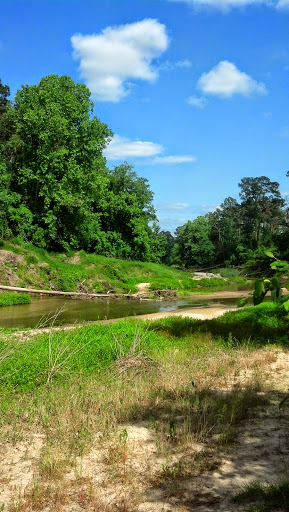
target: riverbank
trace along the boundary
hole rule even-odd
[[[96,296],[125,294],[129,296],[138,293],[137,285],[150,284],[144,291],[152,293],[157,290],[175,290],[179,296],[184,296],[199,289],[199,287],[216,286],[227,286],[230,282],[213,273],[210,279],[200,275],[194,275],[178,269],[160,264],[126,260],[122,260],[85,253],[84,251],[70,251],[66,253],[49,253],[30,244],[23,242],[14,243],[5,242],[0,251],[0,285],[7,287],[29,289],[31,293],[39,291],[44,294],[52,293],[56,295],[60,292],[68,293],[68,295],[79,294],[85,297],[91,294]],[[233,279],[244,281],[236,275]]]

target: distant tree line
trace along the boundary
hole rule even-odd
[[[222,204],[214,212],[198,217],[194,221],[189,221],[176,229],[175,236],[168,232],[161,232],[167,237],[167,249],[163,261],[169,264],[194,268],[204,268],[219,265],[241,265],[250,260],[255,261],[257,267],[261,268],[265,257],[264,248],[271,248],[277,256],[289,260],[289,233],[288,224],[289,210],[279,191],[279,183],[271,181],[267,176],[255,177],[244,177],[239,184],[240,190],[240,202],[231,197],[226,198]]]
[[[111,130],[96,117],[92,117],[93,104],[90,100],[90,92],[84,84],[75,84],[70,77],[51,75],[42,79],[37,86],[24,85],[16,94],[13,102],[9,101],[10,89],[0,81],[0,236],[4,239],[19,237],[45,249],[54,250],[82,249],[109,256],[152,261],[159,261],[164,252],[165,237],[160,234],[153,202],[153,194],[146,179],[137,176],[132,167],[125,162],[112,170],[107,167],[103,151],[113,135]]]

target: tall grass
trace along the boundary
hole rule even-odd
[[[0,306],[10,306],[14,305],[29,304],[31,303],[31,296],[27,293],[2,292],[4,293],[0,293]]]

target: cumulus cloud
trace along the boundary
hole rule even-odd
[[[163,152],[164,150],[163,146],[152,142],[140,141],[133,141],[127,138],[116,135],[115,134],[111,141],[108,145],[104,152],[104,154],[108,159],[113,160],[119,160],[132,157],[151,157],[159,154]]]
[[[232,63],[228,61],[222,61],[214,67],[207,73],[202,74],[197,84],[199,88],[205,94],[217,95],[223,97],[230,97],[235,94],[240,94],[245,96],[249,96],[253,93],[266,94],[266,88],[264,84],[255,80],[245,73],[237,69],[237,67]]]
[[[191,96],[187,99],[187,103],[192,106],[194,106],[200,109],[203,109],[207,104],[208,103],[206,98],[202,97]]]
[[[71,37],[74,58],[80,61],[79,69],[82,77],[95,98],[100,101],[108,101],[117,102],[129,94],[131,87],[131,82],[135,80],[142,80],[152,82],[158,78],[158,71],[153,65],[153,60],[158,57],[168,48],[169,40],[165,26],[154,19],[145,19],[135,23],[105,28],[101,33],[88,35],[76,34]]]
[[[157,156],[153,159],[152,163],[155,164],[178,164],[182,163],[195,162],[197,158],[191,155],[173,155],[171,156]]]
[[[160,156],[164,152],[164,148],[162,145],[148,141],[133,141],[128,138],[115,135],[114,136],[103,153],[108,160],[121,160],[133,158],[146,158],[149,160],[142,162],[149,165],[160,164],[178,164],[190,162],[193,162],[197,159],[191,155]]]

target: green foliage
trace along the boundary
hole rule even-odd
[[[219,271],[220,275],[224,278],[234,280],[238,277],[238,271],[235,269],[231,267],[227,267],[229,268],[221,268]]]
[[[248,304],[248,300],[247,298],[244,298],[240,299],[237,305],[238,308],[243,307]]]
[[[31,302],[31,296],[27,293],[2,292],[4,293],[0,293],[0,306],[10,306],[20,304],[30,304]]]
[[[276,182],[272,182],[266,175],[254,178],[243,178],[239,184],[241,190],[240,195],[242,202],[242,214],[245,232],[248,246],[253,249],[258,248],[261,243],[266,244],[272,240],[272,232],[278,229],[282,215],[281,209],[285,203],[281,196],[279,189],[279,184]]]
[[[82,84],[77,84],[68,76],[51,75],[42,79],[38,85],[25,85],[16,93],[14,103],[9,103],[6,97],[9,93],[9,87],[0,85],[0,237],[7,239],[15,235],[42,248],[54,250],[84,249],[108,256],[158,262],[165,254],[165,237],[160,234],[153,205],[153,194],[146,179],[138,176],[126,162],[112,170],[107,169],[103,151],[112,136],[111,130],[96,117],[92,117],[93,105],[90,99],[90,91]]]
[[[173,252],[173,261],[181,266],[190,267],[206,267],[212,263],[214,255],[214,247],[210,239],[210,226],[207,220],[203,217],[198,217],[193,222],[189,221],[184,225],[176,229],[176,241]]]
[[[253,299],[254,305],[257,305],[263,302],[264,298],[268,291],[271,291],[271,299],[276,301],[281,298],[282,291],[281,288],[281,283],[275,276],[270,279],[267,278],[263,279],[258,279],[255,281]],[[278,261],[271,263],[271,268],[278,271],[278,274],[281,274],[289,270],[289,264],[286,262]],[[275,258],[271,251],[265,251],[266,256],[271,258]]]

